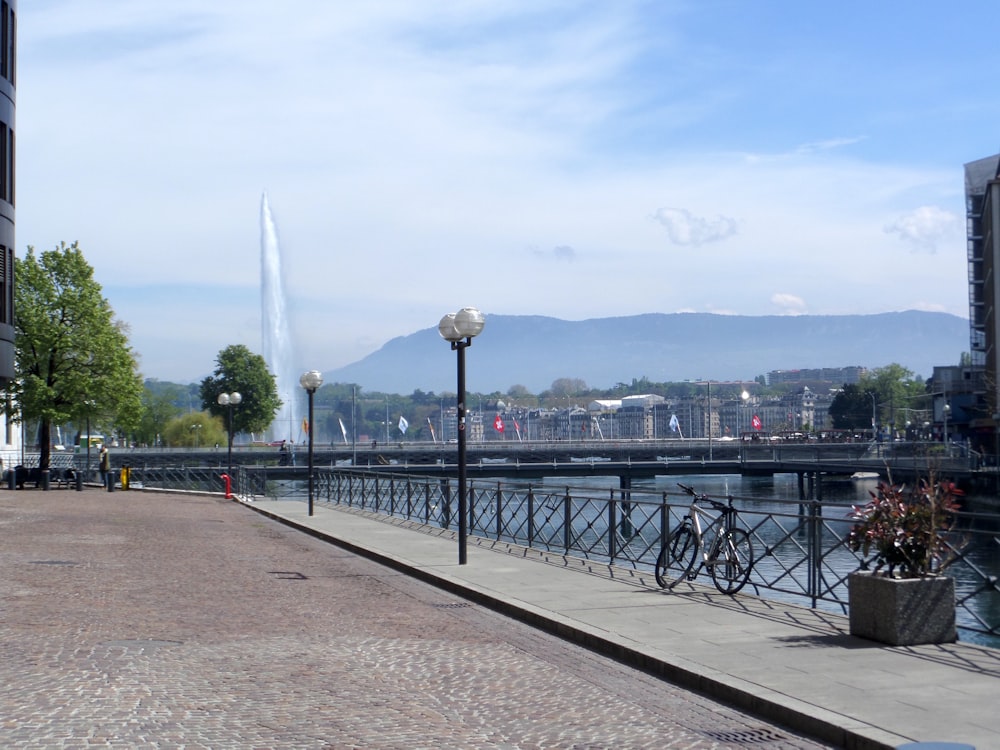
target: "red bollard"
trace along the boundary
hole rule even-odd
[[[227,474],[222,474],[221,477],[225,484],[225,499],[232,499],[231,488],[231,477]]]

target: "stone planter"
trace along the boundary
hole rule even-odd
[[[891,578],[866,572],[854,572],[848,578],[850,634],[893,645],[911,645],[954,642],[957,638],[955,623],[955,592],[954,579],[946,576],[902,579]]]

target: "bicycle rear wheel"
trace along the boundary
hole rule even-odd
[[[663,545],[656,562],[655,573],[657,583],[663,588],[671,588],[688,576],[694,565],[698,549],[698,545],[694,534],[690,526],[685,523],[672,531]]]
[[[751,572],[754,560],[754,552],[749,534],[743,529],[736,528],[721,530],[715,542],[709,565],[711,575],[718,590],[726,594],[734,594],[741,590],[747,582]]]

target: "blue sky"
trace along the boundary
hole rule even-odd
[[[979,30],[998,28],[1000,6],[891,1],[818,4],[801,2],[488,0],[345,2],[40,0],[19,3],[17,239],[20,252],[78,240],[118,317],[129,325],[144,376],[189,383],[212,371],[218,351],[237,342],[261,352],[260,205],[266,191],[279,234],[300,369],[330,369],[358,360],[392,338],[436,325],[442,314],[473,304],[489,314],[542,314],[570,320],[654,312],[696,311],[746,315],[847,314],[919,309],[967,315],[962,164],[1000,152],[1000,100],[994,83],[1000,52]]]

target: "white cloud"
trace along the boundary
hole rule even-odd
[[[923,206],[898,217],[885,227],[884,231],[889,234],[895,234],[915,250],[934,253],[941,242],[955,239],[962,226],[961,219],[955,214],[936,206]]]
[[[786,293],[776,293],[771,296],[772,304],[782,309],[785,315],[800,315],[807,313],[807,306],[803,298],[797,295]]]
[[[687,246],[699,246],[704,244],[723,240],[736,234],[738,229],[738,224],[736,220],[728,217],[718,216],[711,218],[696,216],[686,209],[672,208],[658,208],[652,217],[666,229],[671,242],[676,245]]]

